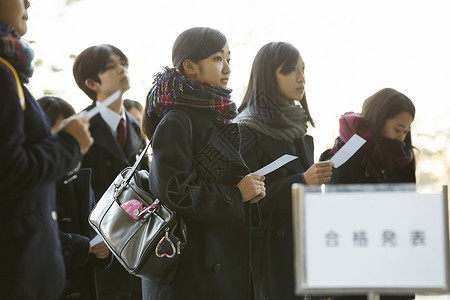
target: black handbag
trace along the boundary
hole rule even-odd
[[[180,257],[187,241],[187,231],[186,226],[182,218],[176,215],[176,213],[161,203],[150,192],[148,186],[149,173],[145,170],[136,171],[150,144],[148,144],[132,167],[127,167],[121,172],[103,195],[91,212],[89,218],[89,223],[105,242],[113,254],[128,272],[142,278],[154,281],[166,283],[171,282],[175,276]]]

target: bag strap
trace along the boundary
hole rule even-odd
[[[21,107],[22,107],[22,111],[26,109],[24,93],[21,85],[19,77],[14,67],[5,59],[1,57],[0,58],[0,63],[4,64],[10,71],[12,74],[15,80],[16,84],[16,86],[19,98]]]
[[[129,183],[131,179],[134,175],[136,172],[138,167],[146,153],[152,141],[152,137],[149,142],[142,151],[129,171],[128,171],[126,175],[119,184],[116,184],[116,188],[114,191],[114,197],[116,198],[121,194],[123,190]]]
[[[114,196],[117,197],[121,194],[123,190],[129,183],[132,177],[133,177],[137,170],[150,145],[152,144],[153,136],[152,136],[149,142],[142,151],[129,171],[120,183],[120,184],[116,185],[116,188],[114,192]],[[189,123],[190,144],[190,149],[189,149],[192,155],[193,138],[192,129],[192,123],[190,118],[188,114],[182,110],[174,109],[169,111],[166,115],[170,113],[171,112],[176,112],[174,111],[180,112],[185,115]]]

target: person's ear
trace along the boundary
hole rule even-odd
[[[197,75],[198,69],[198,65],[191,60],[189,59],[185,59],[187,60],[183,61],[183,67],[185,74],[189,77],[194,77]]]
[[[95,91],[99,90],[98,89],[99,83],[91,79],[86,79],[85,82],[86,87],[87,87],[92,90]]]

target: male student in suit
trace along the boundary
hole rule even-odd
[[[76,83],[94,102],[85,109],[89,111],[119,89],[121,93],[118,99],[90,120],[90,126],[91,134],[94,139],[94,144],[84,157],[82,163],[82,167],[92,169],[92,185],[97,202],[119,173],[126,167],[132,165],[145,144],[140,134],[140,125],[133,116],[128,113],[124,107],[122,95],[130,88],[128,69],[129,60],[121,50],[111,45],[104,44],[89,47],[79,54],[75,60],[73,68],[73,72]],[[128,273],[124,267],[115,259],[110,267],[103,271],[97,270],[96,275],[99,300],[130,299],[141,299],[141,279]],[[148,162],[144,161],[142,168],[148,169]]]

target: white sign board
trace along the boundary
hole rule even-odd
[[[296,294],[328,292],[364,292],[375,291],[384,292],[429,291],[440,292],[447,291],[449,286],[448,218],[446,197],[441,193],[420,194],[415,191],[351,191],[324,193],[317,192],[305,193],[302,185],[293,185],[294,248],[296,283]]]

